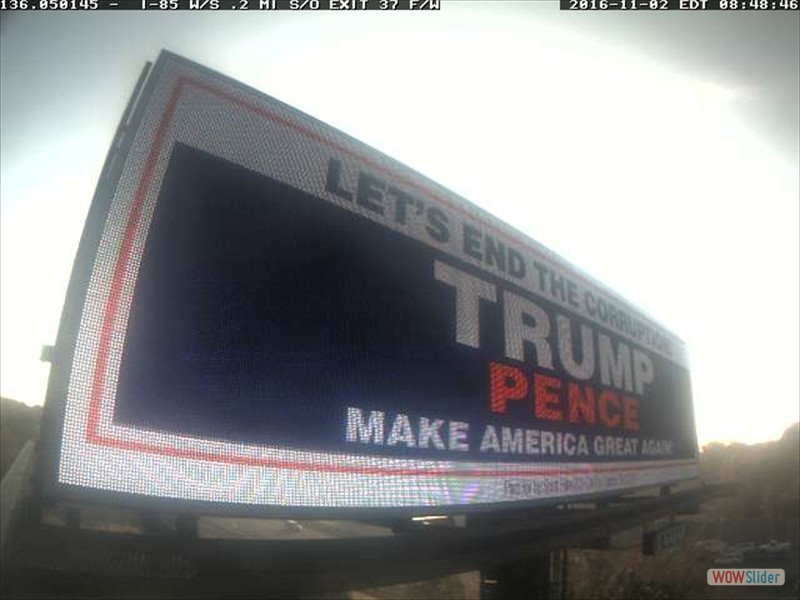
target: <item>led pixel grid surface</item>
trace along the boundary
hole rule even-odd
[[[70,375],[58,463],[58,483],[72,488],[245,506],[350,508],[459,507],[582,496],[694,477],[696,451],[688,372],[682,343],[615,295],[509,227],[392,160],[279,103],[175,57],[163,55],[110,205],[89,281]],[[543,268],[570,284],[562,296],[542,288]]]

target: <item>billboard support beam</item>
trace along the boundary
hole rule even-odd
[[[229,594],[230,586],[262,593],[339,591],[415,581],[475,570],[484,570],[483,579],[512,590],[531,585],[556,595],[566,574],[564,553],[546,574],[540,559],[597,538],[611,531],[619,531],[681,511],[684,507],[734,492],[736,486],[716,485],[678,492],[666,498],[656,496],[608,509],[567,511],[557,516],[554,511],[530,512],[527,519],[513,513],[505,522],[497,517],[483,523],[470,518],[467,527],[430,527],[386,537],[299,540],[293,539],[189,539],[174,535],[137,535],[95,530],[45,527],[31,528],[16,537],[17,547],[3,555],[12,563],[8,585],[24,586],[19,577],[46,579],[50,577],[85,578],[89,571],[119,587],[122,581],[137,582],[147,580],[155,593],[167,586],[179,586],[191,597]],[[535,565],[536,581],[527,580],[522,565]],[[530,597],[524,594],[509,597]]]
[[[63,508],[62,512],[65,526],[71,529],[80,529],[81,525],[81,509],[74,506],[68,506]]]
[[[481,570],[480,595],[481,600],[499,600],[509,598],[528,598],[532,600],[564,600],[566,596],[566,550],[556,550],[550,553],[538,555],[525,559]]]
[[[198,528],[198,518],[194,515],[178,515],[176,522],[176,528],[178,537],[184,539],[197,539],[199,531]]]

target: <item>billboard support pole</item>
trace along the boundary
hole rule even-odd
[[[480,595],[481,600],[496,600],[506,598],[527,598],[535,600],[561,600],[565,598],[566,582],[565,554],[563,550],[557,550],[550,553],[537,555],[523,560],[507,563],[491,568],[481,570]]]

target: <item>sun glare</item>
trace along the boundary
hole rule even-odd
[[[662,68],[634,53],[554,28],[533,18],[459,9],[455,22],[421,21],[399,14],[389,22],[380,15],[359,14],[334,26],[330,15],[297,26],[289,22],[272,36],[254,35],[234,45],[215,62],[229,75],[276,97],[408,164],[541,242],[626,297],[685,339],[691,355],[700,442],[732,438],[747,442],[773,438],[798,417],[798,237],[797,172],[775,157],[737,118],[737,105],[748,95],[734,87]],[[43,402],[46,371],[37,361],[40,345],[54,340],[71,258],[53,261],[52,250],[73,257],[84,215],[62,199],[78,197],[87,208],[99,165],[94,160],[91,173],[74,162],[54,170],[37,170],[34,178],[24,165],[4,170],[3,197],[13,199],[14,209],[3,214],[3,394],[31,402]],[[84,144],[102,155],[95,135]],[[748,410],[757,398],[759,413]],[[62,155],[47,164],[64,164]]]

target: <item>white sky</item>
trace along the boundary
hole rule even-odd
[[[502,218],[621,293],[687,341],[691,360],[700,444],[713,440],[753,442],[775,439],[799,417],[800,197],[798,168],[738,119],[737,108],[761,92],[728,82],[699,79],[599,36],[577,35],[553,4],[523,10],[471,2],[447,5],[439,14],[183,14],[25,15],[5,24],[0,44],[2,86],[1,220],[0,375],[2,395],[33,404],[43,403],[49,366],[38,361],[41,345],[54,343],[68,278],[94,187],[115,128],[141,68],[163,46],[285,101],[400,160]]]

